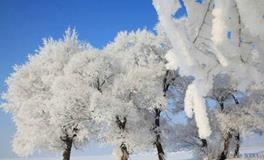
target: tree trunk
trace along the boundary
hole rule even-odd
[[[202,148],[207,148],[208,144],[206,139],[201,139],[202,144]]]
[[[201,150],[206,156],[208,153],[208,143],[206,139],[200,139],[202,144],[201,145]]]
[[[155,108],[155,121],[154,132],[156,136],[156,138],[155,143],[154,143],[157,149],[158,155],[159,160],[165,160],[165,155],[162,144],[161,145],[160,128],[160,116],[161,110],[157,108]],[[175,77],[172,77],[170,78],[171,71],[169,70],[167,70],[164,76],[163,83],[163,93],[165,98],[168,95],[166,94],[171,84],[171,82],[175,80]]]
[[[158,154],[158,156],[159,160],[165,160],[165,154],[162,146],[159,140],[155,140],[157,141],[155,142]]]
[[[155,131],[154,129],[156,135],[156,139],[155,144],[157,149],[158,155],[159,160],[165,160],[165,155],[162,144],[161,145],[160,138],[159,128],[160,126],[160,112],[162,112],[158,109],[155,109],[155,129],[154,127]]]
[[[72,142],[73,142],[72,138],[68,137],[66,137],[65,142],[66,143],[66,147],[63,153],[63,160],[70,160],[71,150],[72,146]]]
[[[129,151],[128,153],[127,147],[125,143],[126,142],[122,142],[121,146],[120,144],[120,149],[122,153],[122,155],[120,159],[121,160],[128,160],[129,156]],[[117,125],[121,131],[122,132],[124,132],[126,127],[126,123],[127,121],[126,116],[125,118],[124,116],[122,121],[118,115],[116,117],[116,121]],[[123,138],[125,138],[124,136]]]
[[[234,153],[234,158],[239,158],[239,154],[240,144],[240,136],[239,131],[235,137],[235,139],[236,147]]]
[[[218,159],[219,160],[223,160],[227,159],[228,154],[229,150],[230,142],[232,138],[232,134],[229,132],[228,131],[227,135],[224,140],[224,149]]]
[[[126,145],[123,143],[122,143],[120,147],[122,154],[121,158],[119,159],[122,160],[128,160],[129,156],[129,153],[128,153]]]

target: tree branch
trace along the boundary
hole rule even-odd
[[[211,7],[212,0],[210,0],[206,11],[201,24],[199,27],[197,34],[193,41],[193,44],[195,44],[198,38],[199,36],[200,38],[200,34],[203,27],[205,23],[206,18],[210,10],[210,5]]]

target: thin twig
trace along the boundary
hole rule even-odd
[[[210,10],[210,8],[212,0],[210,0],[206,11],[201,24],[199,27],[198,32],[194,40],[193,39],[193,44],[195,44],[197,40],[200,35],[202,29],[205,23],[206,18]]]

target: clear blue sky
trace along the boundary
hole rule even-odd
[[[42,44],[42,38],[51,36],[55,38],[61,38],[64,32],[67,27],[75,27],[79,33],[79,37],[81,40],[89,42],[96,47],[101,47],[114,38],[118,31],[125,30],[134,30],[138,28],[143,28],[152,29],[158,21],[156,13],[152,5],[152,0],[0,0],[0,88],[1,92],[5,90],[6,87],[4,81],[12,71],[12,66],[15,64],[21,64],[25,62],[28,54],[32,53]],[[15,132],[15,127],[10,115],[1,110],[0,111],[0,158],[8,158],[15,157],[15,153],[12,153],[11,142]],[[73,153],[76,155],[95,154],[102,153],[102,154],[111,152],[111,148],[100,149],[96,147],[89,147],[89,149]]]

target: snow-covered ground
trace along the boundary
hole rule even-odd
[[[184,151],[180,152],[170,153],[167,155],[167,160],[187,160],[192,159],[192,152],[190,151]],[[115,160],[114,156],[110,155],[103,155],[99,156],[91,156],[75,157],[71,157],[71,160]],[[145,154],[141,154],[133,155],[131,156],[131,160],[156,160],[157,158],[156,154],[154,153],[147,153]],[[52,158],[26,158],[8,159],[1,159],[4,160],[55,160],[62,159],[62,157],[56,157]]]
[[[240,150],[241,156],[242,157],[246,159],[253,158],[253,160],[264,160],[264,136],[252,135],[251,135],[247,137],[246,138],[243,142]],[[167,154],[167,160],[191,160],[192,158],[192,152],[190,151],[178,151],[180,152],[168,153]],[[71,160],[115,160],[114,156],[112,155],[102,155],[98,156],[87,156],[77,157],[73,156],[72,155]],[[131,155],[130,160],[157,160],[157,156],[156,153],[141,153],[143,154],[139,154]],[[60,156],[55,156],[57,157],[47,158],[25,158],[5,159],[1,159],[0,157],[0,160],[59,160],[63,158]]]
[[[264,160],[264,136],[262,135],[263,136],[252,134],[244,138],[245,139],[242,144],[242,146],[240,150],[242,157],[247,158],[253,157],[257,157],[258,160]]]
[[[264,160],[264,143],[263,146],[241,148],[241,154],[243,158],[247,159],[252,158],[258,160]],[[192,160],[192,152],[190,151],[179,151],[181,152],[168,153],[167,156],[167,160]],[[115,160],[114,156],[112,155],[103,155],[99,156],[89,156],[75,157],[71,157],[71,160]],[[130,160],[157,160],[157,157],[155,153],[143,153],[145,154],[140,154],[132,155],[130,158]],[[55,157],[51,158],[26,158],[6,159],[0,159],[3,160],[58,160],[63,158],[61,157]]]

